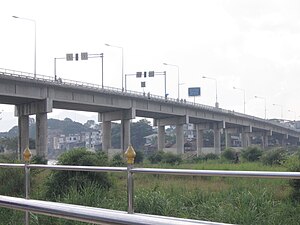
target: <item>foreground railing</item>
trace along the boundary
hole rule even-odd
[[[222,224],[220,223],[208,222],[193,220],[189,220],[177,218],[156,216],[155,215],[135,214],[134,211],[134,182],[133,173],[156,174],[176,175],[187,176],[210,176],[233,177],[258,178],[300,179],[300,172],[278,172],[254,171],[201,170],[179,169],[138,168],[133,168],[133,162],[135,155],[134,149],[130,146],[125,154],[128,164],[127,168],[125,167],[106,167],[84,166],[58,165],[51,165],[29,164],[29,159],[31,155],[30,150],[27,148],[24,153],[25,164],[16,164],[0,163],[0,168],[23,168],[25,171],[25,199],[4,196],[0,196],[0,206],[20,210],[26,211],[25,218],[25,225],[29,224],[29,212],[33,212],[46,215],[92,223],[107,224],[194,224]],[[127,198],[128,212],[104,209],[60,203],[42,201],[29,199],[30,187],[30,168],[39,169],[44,169],[68,171],[103,172],[127,172]]]

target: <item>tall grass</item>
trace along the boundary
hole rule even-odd
[[[300,206],[292,202],[289,196],[291,191],[288,180],[280,179],[273,179],[206,177],[190,176],[192,177],[162,175],[140,174],[135,174],[135,195],[134,204],[135,212],[195,219],[237,224],[263,224],[285,224],[294,225],[299,224],[300,218]],[[113,175],[115,185],[110,190],[100,189],[99,184],[91,182],[89,185],[83,187],[73,186],[69,187],[68,192],[56,199],[56,201],[74,204],[84,205],[126,211],[127,207],[126,175],[117,173]],[[213,170],[241,170],[286,171],[287,169],[282,166],[266,166],[256,162],[235,164],[225,163],[220,163],[216,160],[198,164],[184,164],[177,166],[169,166],[169,168],[183,168]],[[0,224],[23,224],[23,217],[24,213],[6,209],[0,209]],[[32,224],[42,225],[55,224],[61,225],[78,224],[87,224],[78,222],[32,214],[31,216]],[[34,179],[38,180],[32,188],[31,198],[43,199],[43,194],[44,190],[43,183],[43,177],[47,176],[50,172],[45,171],[38,174]],[[159,167],[165,167],[163,164]]]

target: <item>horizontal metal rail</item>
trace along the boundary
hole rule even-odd
[[[142,225],[171,225],[169,224],[178,225],[220,225],[225,223],[207,222],[203,221],[170,217],[156,216],[149,215],[143,214],[128,214],[124,211],[110,210],[106,209],[83,206],[61,203],[37,200],[30,200],[19,198],[4,196],[0,196],[0,206],[7,207],[7,208],[25,211],[29,211],[40,214],[73,220],[90,223],[115,225],[119,224]]]
[[[290,179],[300,179],[300,172],[284,172],[262,171],[239,171],[217,170],[202,170],[180,169],[173,169],[151,168],[134,168],[129,170],[132,173],[157,174],[175,175],[188,176],[208,176],[231,177],[259,178],[264,178],[269,179],[267,178]],[[57,170],[66,171],[72,171],[95,172],[127,172],[127,167],[108,167],[86,166],[60,165],[55,165],[33,164],[28,164],[28,168]],[[18,164],[0,163],[0,168],[24,168],[25,164]]]

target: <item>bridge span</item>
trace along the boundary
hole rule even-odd
[[[130,91],[123,91],[117,88],[105,87],[98,85],[64,79],[55,80],[54,77],[38,75],[34,78],[33,74],[5,69],[0,69],[0,104],[10,104],[15,105],[15,115],[18,116],[19,136],[19,152],[23,151],[29,143],[29,115],[36,115],[36,147],[38,155],[47,157],[47,113],[51,113],[53,108],[61,109],[87,111],[88,112],[97,112],[99,116],[99,121],[102,122],[102,130],[103,138],[102,149],[107,152],[111,147],[111,122],[117,120],[121,120],[121,148],[125,151],[130,143],[130,120],[136,117],[154,118],[154,126],[158,126],[158,149],[163,149],[165,145],[165,126],[170,125],[176,125],[176,132],[177,154],[183,153],[184,145],[183,125],[191,123],[196,125],[197,137],[197,151],[200,155],[203,145],[203,131],[207,129],[214,129],[214,146],[216,155],[221,153],[221,133],[225,132],[226,147],[230,147],[230,142],[231,134],[241,134],[242,138],[242,146],[247,148],[251,143],[251,135],[258,134],[262,137],[263,146],[267,146],[269,137],[274,136],[280,141],[283,146],[287,143],[298,143],[300,136],[300,131],[282,124],[252,116],[228,110],[190,102],[183,100],[162,97],[148,93],[149,94]]]

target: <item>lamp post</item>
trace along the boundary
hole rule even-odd
[[[281,119],[283,119],[283,106],[278,104],[273,104],[273,106],[279,106],[281,109]]]
[[[179,66],[177,65],[165,63],[163,63],[163,65],[172,66],[176,67],[177,68],[178,82],[178,86],[177,84],[178,88],[177,86],[178,92],[178,102],[180,98],[180,86],[179,71]]]
[[[245,89],[234,87],[232,88],[234,89],[243,91],[243,95],[244,105],[244,115],[245,113],[245,103],[246,105],[245,100]]]
[[[122,93],[124,90],[124,85],[123,87],[124,81],[124,52],[123,47],[119,46],[112,45],[108,44],[105,44],[106,46],[113,47],[121,49],[122,57]]]
[[[217,79],[215,78],[204,76],[202,76],[202,78],[207,79],[214,80],[215,81],[216,91],[216,100],[215,107],[218,108],[219,108],[219,105],[217,95],[218,97],[217,92]]]
[[[257,98],[262,99],[264,100],[265,114],[265,120],[266,118],[266,98],[265,97],[255,96],[253,97]]]
[[[36,78],[36,21],[32,19],[15,16],[12,16],[13,18],[25,20],[30,21],[34,23],[34,78]]]

